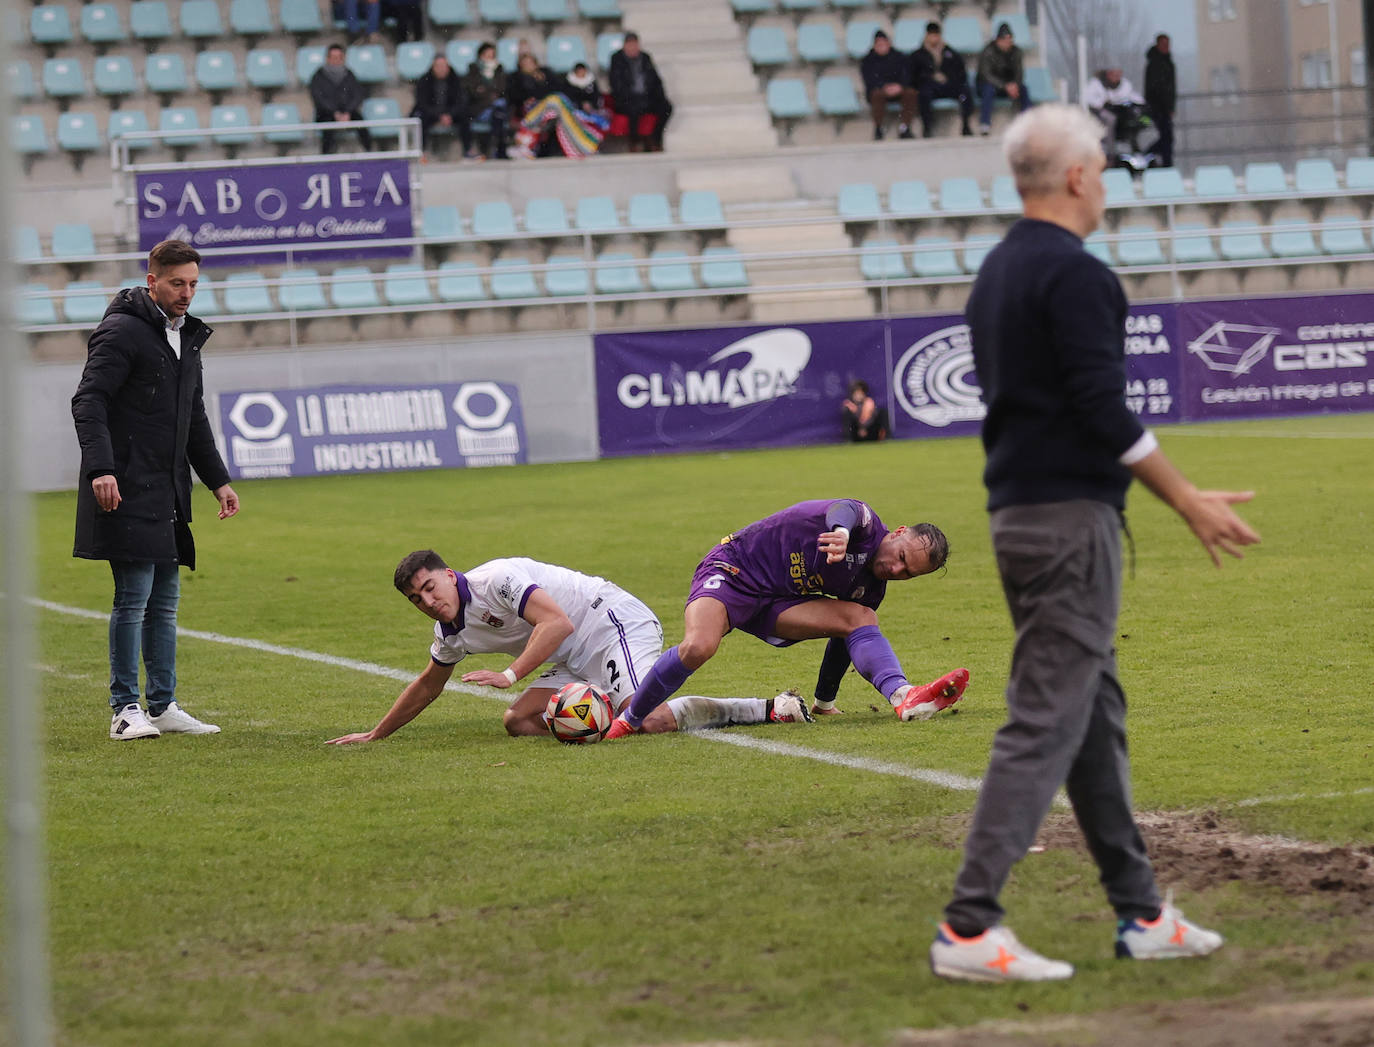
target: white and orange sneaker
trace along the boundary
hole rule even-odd
[[[1009,928],[998,924],[975,937],[962,938],[945,923],[941,923],[930,949],[930,964],[934,974],[947,979],[988,982],[1043,981],[1068,979],[1074,972],[1072,965],[1044,957],[1020,943]]]
[[[1158,959],[1206,956],[1220,947],[1224,941],[1221,935],[1192,923],[1173,905],[1170,890],[1158,917],[1152,921],[1137,919],[1119,921],[1114,952],[1118,958]]]
[[[633,727],[621,716],[616,716],[603,738],[604,742],[639,733],[641,729]]]
[[[894,710],[901,721],[926,720],[959,701],[965,690],[970,678],[969,670],[961,667],[922,687],[910,685],[895,694]]]

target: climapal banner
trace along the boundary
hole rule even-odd
[[[244,391],[219,394],[218,403],[230,474],[234,479],[520,464],[526,461],[527,447],[517,387],[488,380],[448,384],[389,386],[342,386]]]

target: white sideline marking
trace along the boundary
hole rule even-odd
[[[1231,802],[1228,806],[1243,807],[1251,807],[1276,803],[1299,801],[1334,799],[1342,799],[1354,796],[1374,794],[1374,787],[1361,787],[1353,790],[1315,794],[1296,794],[1255,797]]]
[[[1357,432],[1343,433],[1268,431],[1236,432],[1188,431],[1169,429],[1166,434],[1171,437],[1179,436],[1186,437],[1190,436],[1201,437],[1223,436],[1227,438],[1305,439],[1374,439],[1374,433]]]

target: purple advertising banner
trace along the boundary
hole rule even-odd
[[[486,381],[426,385],[376,386],[348,385],[220,393],[217,401],[227,449],[226,461],[232,478],[285,477],[323,474],[524,464],[527,450],[518,390],[511,384]]]
[[[887,400],[884,330],[880,320],[687,331],[599,334],[594,340],[601,453],[606,456],[831,442],[842,434],[840,406],[850,379],[864,378],[880,404]]]
[[[1246,418],[1340,411],[1374,411],[1374,294],[1186,303],[1177,308],[1181,354],[1185,420]]]
[[[146,251],[164,239],[181,239],[206,252],[218,248],[259,246],[273,250],[235,255],[207,256],[206,264],[238,264],[284,259],[286,247],[297,260],[312,257],[309,246],[348,243],[356,246],[346,251],[313,252],[314,258],[327,254],[330,258],[408,256],[412,249],[404,246],[368,247],[368,241],[409,238],[413,231],[409,162],[403,159],[358,160],[311,164],[280,164],[199,170],[172,169],[138,174],[136,184],[140,249]]]

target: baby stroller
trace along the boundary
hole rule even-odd
[[[1108,165],[1139,172],[1151,167],[1162,166],[1162,160],[1157,151],[1160,135],[1145,105],[1135,103],[1112,104],[1106,107],[1116,116],[1114,140],[1108,150]]]

